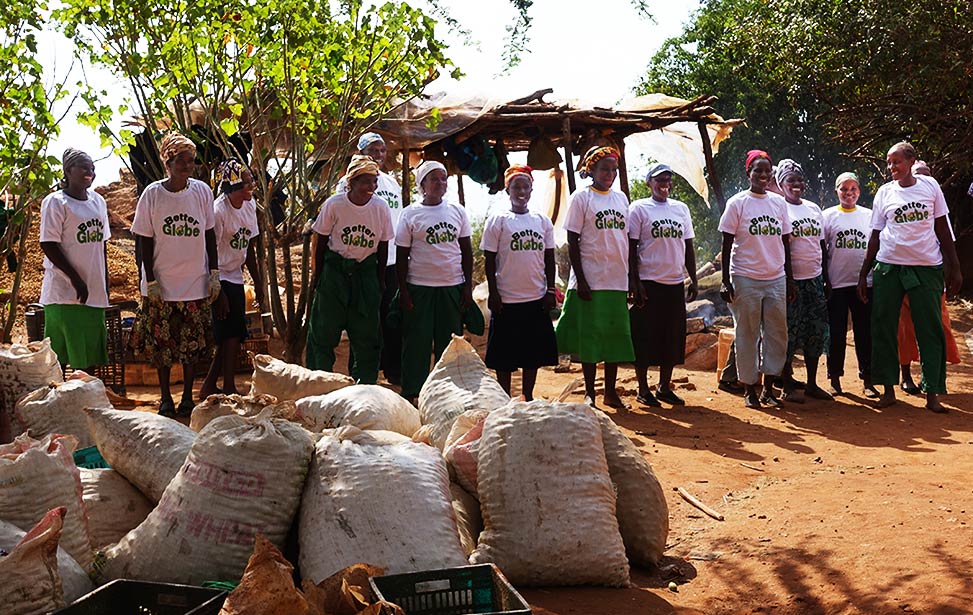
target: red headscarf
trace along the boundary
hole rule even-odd
[[[750,168],[754,161],[762,157],[772,163],[772,160],[768,153],[762,150],[750,150],[747,154],[745,165],[746,172],[749,172]]]

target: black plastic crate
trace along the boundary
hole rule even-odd
[[[529,615],[532,611],[527,603],[493,563],[445,569],[374,577],[370,579],[371,588],[377,598],[396,604],[408,615],[455,615],[468,614],[491,615]]]
[[[182,585],[129,580],[115,580],[82,597],[67,607],[54,611],[55,615],[59,614],[66,615],[218,615],[225,601],[227,594],[224,590]]]

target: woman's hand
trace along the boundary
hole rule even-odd
[[[592,298],[592,292],[587,282],[584,278],[577,279],[577,294],[580,299],[586,301],[590,301]]]
[[[794,281],[788,279],[786,283],[786,299],[788,303],[792,303],[796,300],[797,296],[797,289],[796,285]]]
[[[79,303],[86,304],[89,295],[89,291],[87,286],[83,279],[79,276],[71,279],[72,285],[76,291]]]
[[[686,296],[687,302],[691,302],[696,300],[698,296],[698,285],[696,281],[691,280],[687,288]]]
[[[412,300],[411,296],[408,290],[404,287],[399,290],[399,301],[400,307],[402,311],[412,311],[414,308],[414,304]]]
[[[732,283],[728,280],[724,280],[721,285],[720,290],[720,297],[727,303],[732,303],[735,297],[734,289]]]
[[[946,293],[948,297],[952,298],[956,296],[962,288],[963,284],[963,279],[961,271],[958,266],[948,266],[945,271],[946,277]]]
[[[472,286],[464,284],[461,297],[461,309],[465,311],[468,307],[474,303],[472,296]]]
[[[161,303],[163,299],[160,286],[157,280],[147,282],[147,300],[149,301]]]
[[[629,296],[636,307],[641,307],[645,304],[646,298],[646,294],[643,286],[639,280],[630,280]]]
[[[502,302],[498,294],[490,294],[488,301],[488,306],[492,314],[500,314],[502,311]]]
[[[542,306],[545,311],[549,313],[556,308],[557,301],[556,296],[554,290],[550,290],[544,295]]]
[[[860,301],[864,304],[868,304],[867,289],[867,274],[864,273],[860,274],[857,286],[857,295]]]
[[[230,312],[230,308],[228,298],[225,293],[221,291],[219,294],[215,304],[215,314],[217,320],[224,320],[228,318]]]

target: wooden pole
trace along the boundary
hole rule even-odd
[[[459,171],[456,175],[457,180],[458,194],[459,201],[462,206],[465,207],[465,195],[463,179],[463,173]]]
[[[705,122],[697,122],[702,141],[704,155],[706,164],[709,183],[712,188],[717,200],[719,207],[719,213],[722,215],[726,207],[726,201],[718,174],[715,167],[712,148],[710,141],[709,133]]]
[[[411,181],[409,163],[409,148],[407,143],[403,141],[402,152],[402,165],[401,163],[402,179],[401,185],[402,191],[402,207],[407,207],[410,203],[411,192],[410,179]]]
[[[630,194],[625,153],[625,146],[624,139],[617,139],[616,141],[620,155],[618,167],[620,184],[621,189],[628,199]]]
[[[572,137],[570,119],[566,117],[562,123],[562,137],[564,150],[567,180],[568,180],[569,193],[573,194],[576,190],[575,172],[572,155]]]
[[[554,175],[555,184],[554,189],[555,191],[553,207],[551,218],[552,223],[556,225],[560,212],[561,201],[562,185],[563,180],[560,173],[560,169],[556,168]]]

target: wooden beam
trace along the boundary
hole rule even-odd
[[[629,186],[625,150],[625,145],[624,138],[618,138],[616,141],[620,156],[618,167],[620,184],[622,190],[626,197],[630,199],[630,190]]]
[[[402,165],[401,163],[402,179],[401,185],[402,193],[402,207],[406,207],[409,206],[411,198],[410,175],[411,173],[409,165],[409,155],[410,151],[408,146],[407,141],[403,141],[402,152]]]
[[[572,154],[572,143],[571,124],[569,118],[565,118],[562,122],[562,137],[565,156],[564,157],[569,193],[573,194],[576,190],[575,173]]]
[[[701,136],[709,183],[713,190],[715,196],[719,205],[719,213],[722,215],[726,207],[726,200],[724,195],[719,177],[716,170],[713,157],[713,153],[706,122],[698,122],[698,128]]]
[[[456,173],[458,192],[458,196],[460,204],[464,207],[466,206],[465,199],[465,195],[463,179],[463,172],[458,172]]]

